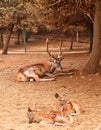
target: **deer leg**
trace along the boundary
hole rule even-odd
[[[64,125],[62,126],[67,125],[68,125],[73,123],[73,119],[72,116],[68,115],[68,117],[62,117],[64,116],[60,117],[60,116],[55,119],[55,121],[54,125],[61,125],[59,126]]]
[[[45,76],[52,77],[52,78],[56,76],[55,75],[51,73],[45,73]]]
[[[34,79],[36,81],[52,81],[56,79],[54,78],[41,78],[36,74],[33,72],[29,73],[29,71],[25,71],[24,74],[25,76],[26,74],[26,77],[30,78],[28,79]],[[33,80],[29,80],[31,81]]]
[[[61,123],[57,122],[53,124],[56,126],[66,126],[70,124],[68,123]]]
[[[40,121],[40,124],[46,125],[50,125],[54,124],[54,122],[50,120],[47,119],[47,120]]]
[[[56,79],[54,78],[39,78],[39,76],[38,75],[34,75],[33,77],[35,80],[36,81],[54,81]]]
[[[23,81],[21,82],[28,81],[28,78],[21,73],[18,73],[17,78],[18,81]]]

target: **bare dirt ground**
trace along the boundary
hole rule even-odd
[[[47,53],[41,53],[45,51],[45,45],[39,44],[41,43],[30,45],[30,42],[27,47],[27,51],[30,52],[34,51],[33,54],[18,54],[0,55],[0,130],[54,130],[95,130],[95,129],[101,122],[101,74],[83,76],[79,74],[74,75],[57,77],[57,81],[45,82],[18,82],[16,79],[16,74],[20,67],[34,63],[50,59]],[[28,121],[26,114],[27,113],[27,109],[29,106],[32,107],[36,104],[38,108],[42,109],[51,108],[55,102],[54,94],[56,93],[56,92],[60,94],[68,93],[68,97],[77,99],[80,101],[85,112],[78,116],[74,117],[74,123],[68,126],[49,126],[38,124],[34,124],[36,123],[29,124]],[[78,69],[80,70],[86,62],[88,58],[89,54],[85,53],[87,54],[65,54],[65,58],[62,63],[63,67],[68,70],[71,69]],[[13,51],[22,52],[23,48],[23,46],[22,46],[14,48],[15,47],[10,47],[9,51]],[[82,49],[81,43],[80,45],[80,49]],[[37,54],[35,53],[34,52],[37,52]]]

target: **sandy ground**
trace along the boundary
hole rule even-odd
[[[35,63],[50,59],[48,58],[50,57],[46,54],[14,54],[11,54],[7,55],[0,55],[0,130],[95,130],[95,129],[101,122],[101,76],[100,74],[84,76],[78,74],[74,75],[57,77],[57,81],[45,82],[18,82],[16,79],[16,74],[20,67],[34,63]],[[31,124],[28,123],[28,119],[26,115],[28,107],[32,107],[36,106],[41,109],[47,109],[53,107],[53,106],[56,101],[54,97],[55,92],[62,94],[67,93],[68,97],[77,99],[80,101],[85,112],[78,116],[74,117],[74,123],[68,126],[49,126],[38,124],[33,123]],[[62,63],[63,67],[68,70],[71,69],[81,69],[86,62],[89,54],[72,54],[68,55],[68,53]],[[39,46],[40,48],[40,43]]]

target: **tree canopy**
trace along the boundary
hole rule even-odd
[[[95,2],[94,0],[57,0],[34,0],[2,0],[0,3],[0,27],[6,27],[11,24],[14,24],[16,29],[18,28],[22,28],[24,26],[28,27],[26,28],[35,32],[39,30],[37,29],[45,28],[49,30],[60,29],[61,31],[66,30],[67,26],[70,25],[76,25],[81,24],[80,20],[85,25],[88,23],[93,23],[94,18]]]

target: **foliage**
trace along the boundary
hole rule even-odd
[[[87,25],[88,23],[92,24],[94,20],[95,3],[95,1],[93,0],[67,0],[69,1],[65,0],[57,0],[59,1],[55,0],[56,1],[52,0],[50,0],[52,1],[47,0],[46,4],[45,5],[47,9],[48,18],[51,20],[53,26],[54,23],[55,28],[63,30],[67,30],[68,28],[68,26],[73,25]]]
[[[94,17],[95,5],[95,1],[93,0],[52,0],[15,0],[2,0],[0,3],[0,27],[6,27],[13,23],[15,25],[15,29],[23,28],[23,26],[26,26],[27,30],[33,31],[36,32],[40,29],[44,29],[53,30],[55,29],[64,31],[67,30],[69,25],[78,25],[82,23],[85,25],[88,23],[93,23]],[[87,22],[84,22],[85,21]]]
[[[9,25],[14,24],[15,28],[15,30],[20,29],[22,29],[24,25],[25,27],[26,25],[26,29],[32,31],[37,32],[39,27],[42,23],[43,19],[42,14],[40,11],[40,10],[36,5],[36,3],[27,2],[20,0],[16,1],[16,2],[13,0],[9,0],[9,3],[7,0],[6,2],[2,0],[0,9],[0,28],[7,28]]]

